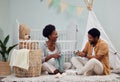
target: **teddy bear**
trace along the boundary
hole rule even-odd
[[[20,24],[19,27],[19,39],[22,40],[29,40],[30,38],[30,29],[27,25],[23,24]]]
[[[35,49],[37,47],[37,43],[35,42],[31,42],[30,38],[31,40],[30,34],[31,30],[30,30],[29,26],[28,26],[24,24],[20,24],[19,27],[19,42],[20,40],[19,45],[19,49],[25,48],[28,49]]]

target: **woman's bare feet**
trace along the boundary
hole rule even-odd
[[[54,72],[54,74],[60,73],[60,72],[57,68]]]

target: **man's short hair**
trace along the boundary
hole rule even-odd
[[[99,38],[100,36],[100,32],[97,28],[93,28],[89,30],[88,33],[89,34],[94,38],[97,37]]]

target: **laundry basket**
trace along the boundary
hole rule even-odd
[[[41,51],[39,50],[30,50],[29,55],[29,69],[28,70],[17,67],[14,66],[13,69],[15,76],[20,77],[34,77],[42,75],[41,74],[41,65],[42,67],[41,58]]]

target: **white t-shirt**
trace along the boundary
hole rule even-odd
[[[95,56],[95,50],[94,52],[95,47],[93,47],[92,52],[92,56]]]
[[[52,51],[49,50],[47,45],[46,42],[42,45],[42,58],[43,56],[42,61],[43,63],[45,61],[45,57],[48,55],[55,54],[56,53],[60,53],[61,51],[60,45],[57,43],[55,45],[55,49],[56,50]],[[54,58],[51,58],[50,61],[54,61]]]
[[[57,50],[56,47],[54,51],[49,50],[47,46],[47,52],[50,56],[50,54],[54,54],[57,53]],[[51,58],[51,59],[46,62],[48,62],[54,64],[55,59],[53,58]]]

